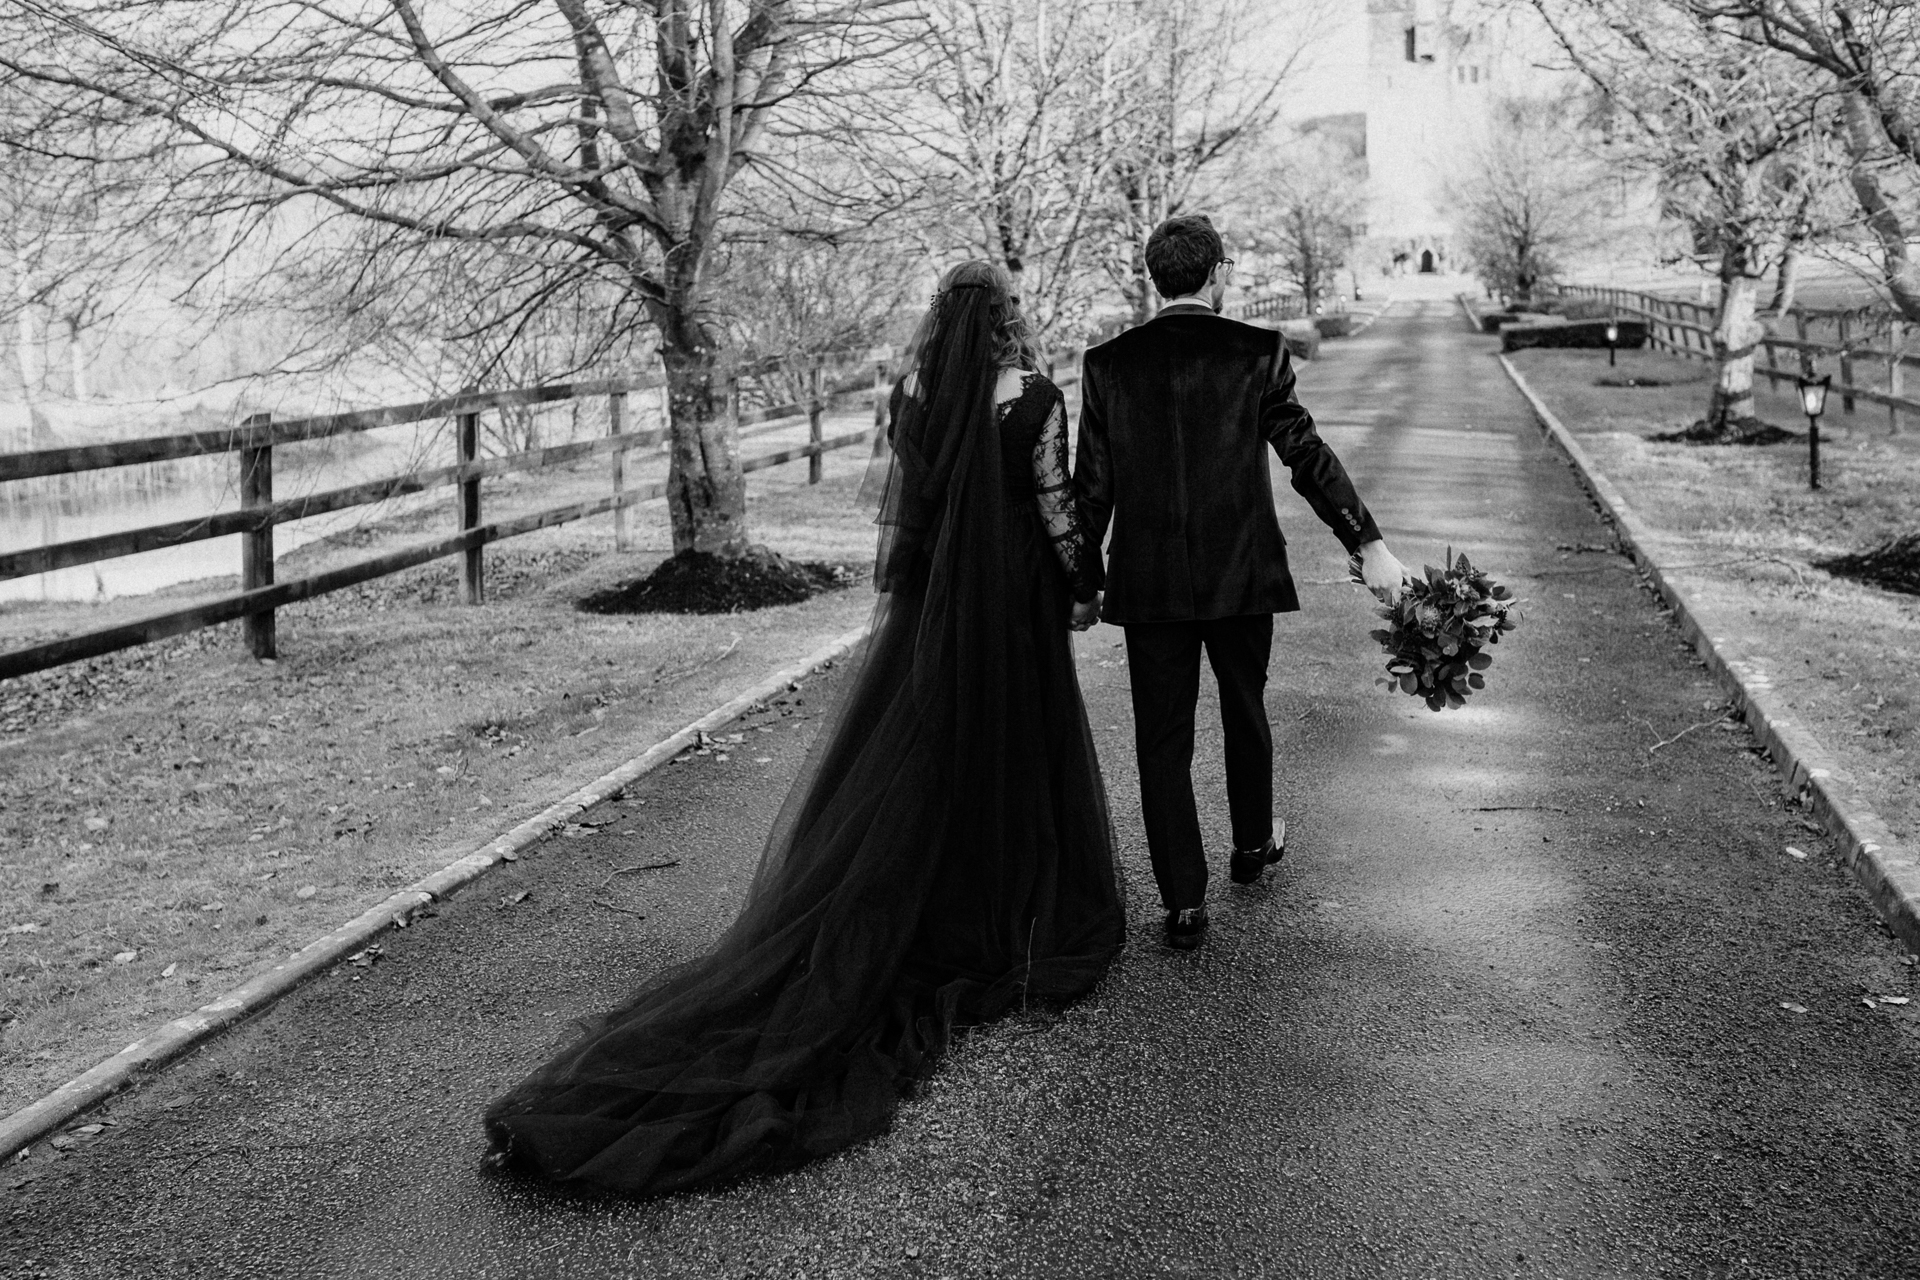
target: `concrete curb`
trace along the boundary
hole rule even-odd
[[[1816,815],[1844,846],[1846,862],[1883,920],[1909,951],[1920,953],[1920,861],[1900,846],[1882,818],[1871,807],[1841,763],[1782,704],[1763,665],[1740,651],[1738,641],[1689,598],[1653,553],[1659,539],[1634,512],[1569,431],[1547,407],[1504,354],[1498,357],[1501,365],[1554,442],[1568,455],[1584,483],[1615,527],[1630,554],[1675,614],[1676,620],[1709,669],[1731,693],[1736,706],[1782,774],[1789,795],[1805,793]]]
[[[719,728],[803,676],[852,651],[868,635],[864,625],[770,676],[612,771],[591,782],[469,854],[418,881],[301,949],[288,959],[189,1014],[165,1024],[36,1101],[0,1120],[0,1157],[9,1157],[70,1119],[223,1030],[260,1011],[312,977],[359,950],[388,929],[403,925],[411,911],[449,896],[501,863],[511,861],[581,812],[605,800],[694,744],[699,734]]]
[[[1483,321],[1479,312],[1464,292],[1460,292],[1455,295],[1456,299],[1464,312],[1475,333],[1484,334]]]
[[[1351,328],[1344,337],[1349,338],[1356,337],[1392,309],[1396,300],[1389,296],[1378,309],[1370,313],[1362,312],[1365,317],[1363,321]]]

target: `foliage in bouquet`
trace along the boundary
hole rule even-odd
[[[1516,629],[1519,619],[1512,611],[1518,603],[1509,590],[1472,566],[1464,552],[1455,558],[1449,547],[1447,569],[1425,566],[1423,578],[1413,578],[1405,585],[1396,604],[1383,604],[1380,614],[1388,625],[1369,633],[1386,651],[1388,676],[1376,682],[1423,699],[1432,711],[1462,707],[1471,691],[1485,688],[1484,673],[1493,661],[1486,648],[1498,642],[1502,634]],[[1350,564],[1354,581],[1363,581],[1357,555]]]

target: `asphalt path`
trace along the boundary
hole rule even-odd
[[[56,1157],[47,1146],[0,1174],[0,1273],[10,1277],[1221,1276],[1909,1277],[1920,1273],[1916,1006],[1863,1001],[1912,991],[1915,974],[1739,727],[1713,724],[1723,703],[1493,363],[1448,303],[1404,303],[1358,338],[1328,344],[1301,387],[1399,552],[1413,564],[1462,547],[1529,601],[1473,707],[1440,715],[1376,686],[1367,599],[1344,579],[1338,543],[1278,484],[1305,610],[1279,620],[1270,696],[1290,854],[1259,887],[1229,885],[1218,729],[1205,703],[1196,770],[1209,837],[1221,848],[1209,943],[1192,956],[1163,950],[1140,828],[1120,633],[1101,626],[1078,643],[1128,874],[1132,942],[1102,989],[1066,1011],[1031,1010],[965,1041],[884,1138],[789,1176],[653,1203],[581,1201],[482,1173],[479,1110],[583,1016],[713,936],[728,918],[835,678],[830,673],[738,726],[742,742],[659,772],[599,813],[600,833],[554,840],[385,943],[378,961],[322,979],[91,1117],[115,1122]]]

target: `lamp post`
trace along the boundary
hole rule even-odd
[[[1801,398],[1803,409],[1809,421],[1809,442],[1810,488],[1816,490],[1820,489],[1818,419],[1822,414],[1832,379],[1830,374],[1816,379],[1802,377],[1795,380]]]
[[[1609,366],[1613,368],[1616,364],[1616,350],[1619,334],[1619,327],[1617,318],[1610,318],[1605,329],[1605,333],[1609,354]]]

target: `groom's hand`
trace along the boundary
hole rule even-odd
[[[1376,540],[1362,545],[1360,552],[1362,578],[1365,585],[1389,604],[1395,603],[1407,576],[1406,568],[1388,549],[1383,540]]]
[[[1076,602],[1073,606],[1070,624],[1072,631],[1086,631],[1098,622],[1103,593],[1097,593],[1094,598],[1086,602]]]

